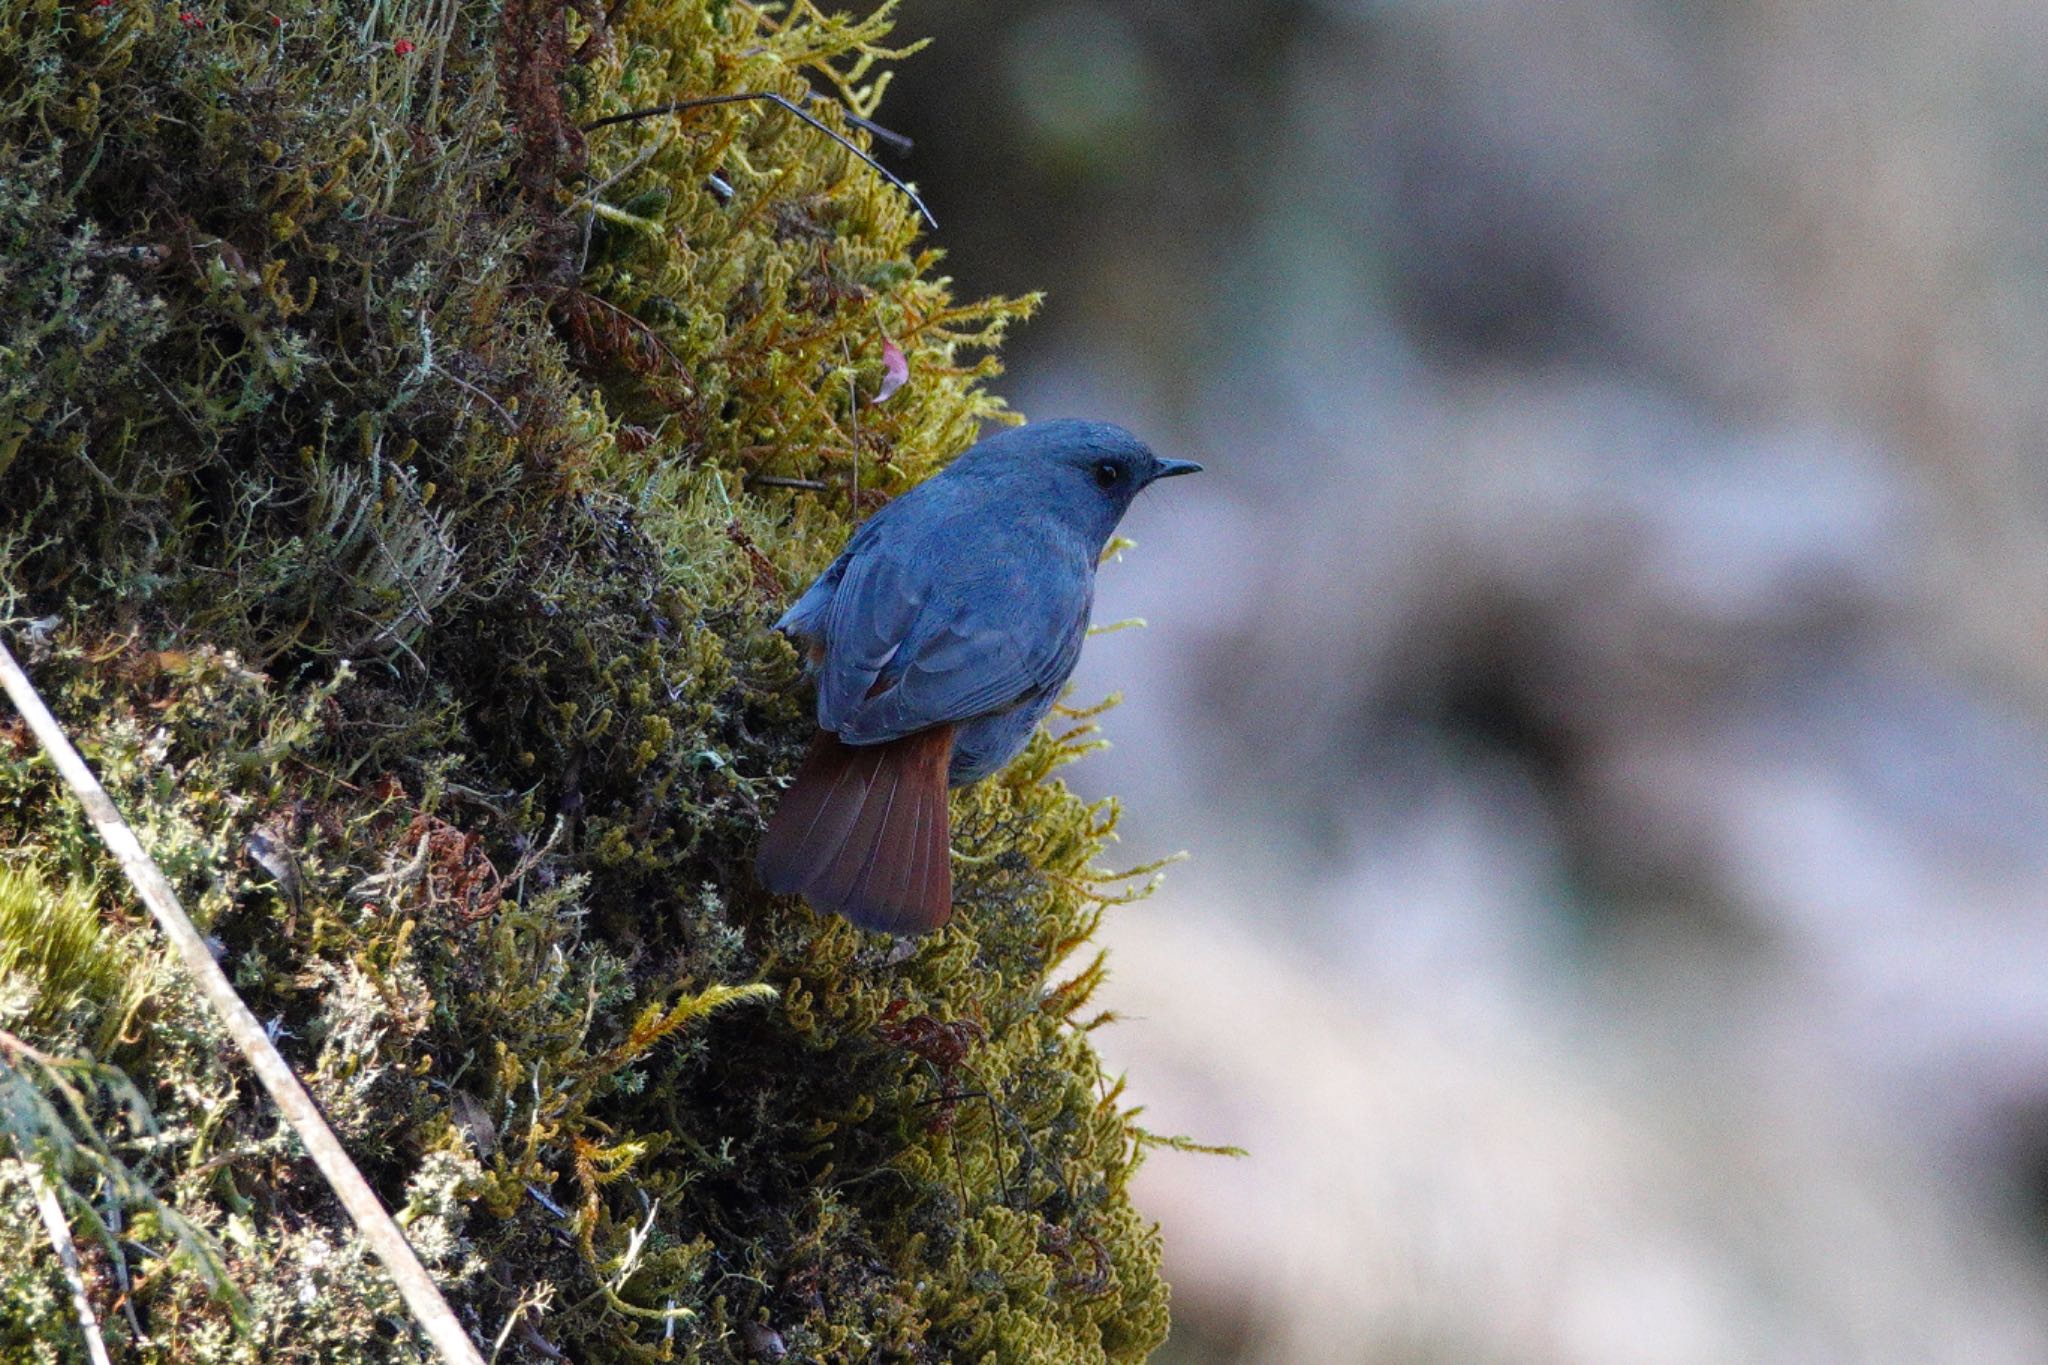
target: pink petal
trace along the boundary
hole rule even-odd
[[[884,370],[882,382],[870,404],[879,404],[885,401],[904,385],[909,376],[908,364],[904,353],[894,341],[885,337],[883,343],[883,362]]]

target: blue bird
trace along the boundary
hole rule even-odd
[[[981,441],[941,472],[894,500],[861,526],[842,553],[775,624],[803,650],[816,687],[817,736],[768,827],[757,857],[757,875],[771,893],[795,893],[864,927],[899,934],[925,933],[944,925],[952,912],[947,788],[987,778],[1015,757],[1056,700],[1077,662],[1090,615],[1097,562],[1135,495],[1157,479],[1199,471],[1194,462],[1160,458],[1127,431],[1112,424],[1064,419],[1010,428]]]

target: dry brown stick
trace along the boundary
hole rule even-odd
[[[90,1301],[77,1254],[64,1213],[53,1186],[39,1164],[31,1156],[26,1162],[35,1199],[47,1231],[59,1257],[89,1355],[94,1365],[112,1365]]]
[[[449,1365],[482,1365],[482,1358],[406,1240],[251,1011],[235,991],[162,874],[62,730],[5,644],[0,642],[0,684],[33,731],[161,929],[176,948],[188,972],[341,1201],[360,1234],[386,1268],[423,1331]]]

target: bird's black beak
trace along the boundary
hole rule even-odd
[[[1163,459],[1158,461],[1153,476],[1154,481],[1160,479],[1199,472],[1203,469],[1202,465],[1192,461],[1172,459]]]

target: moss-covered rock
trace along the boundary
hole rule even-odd
[[[959,907],[953,928],[902,948],[756,890],[748,866],[763,814],[807,735],[796,658],[767,625],[873,503],[934,470],[1002,408],[983,387],[1001,331],[1030,301],[952,302],[906,198],[832,140],[772,104],[730,103],[589,126],[605,117],[710,94],[774,90],[856,139],[885,82],[887,11],[860,21],[723,0],[376,0],[13,0],[0,8],[0,622],[53,704],[479,1338],[507,1359],[1134,1360],[1166,1332],[1155,1236],[1124,1197],[1142,1143],[1078,1020],[1101,965],[1065,969],[1107,903],[1097,860],[1115,812],[1076,801],[1052,771],[1088,746],[1085,720],[955,803]],[[28,1195],[29,1160],[62,1177],[105,1331],[139,1360],[419,1360],[425,1350],[311,1166],[184,985],[21,726],[0,718],[0,1354],[84,1359]],[[910,384],[877,405],[888,343],[908,355]]]

